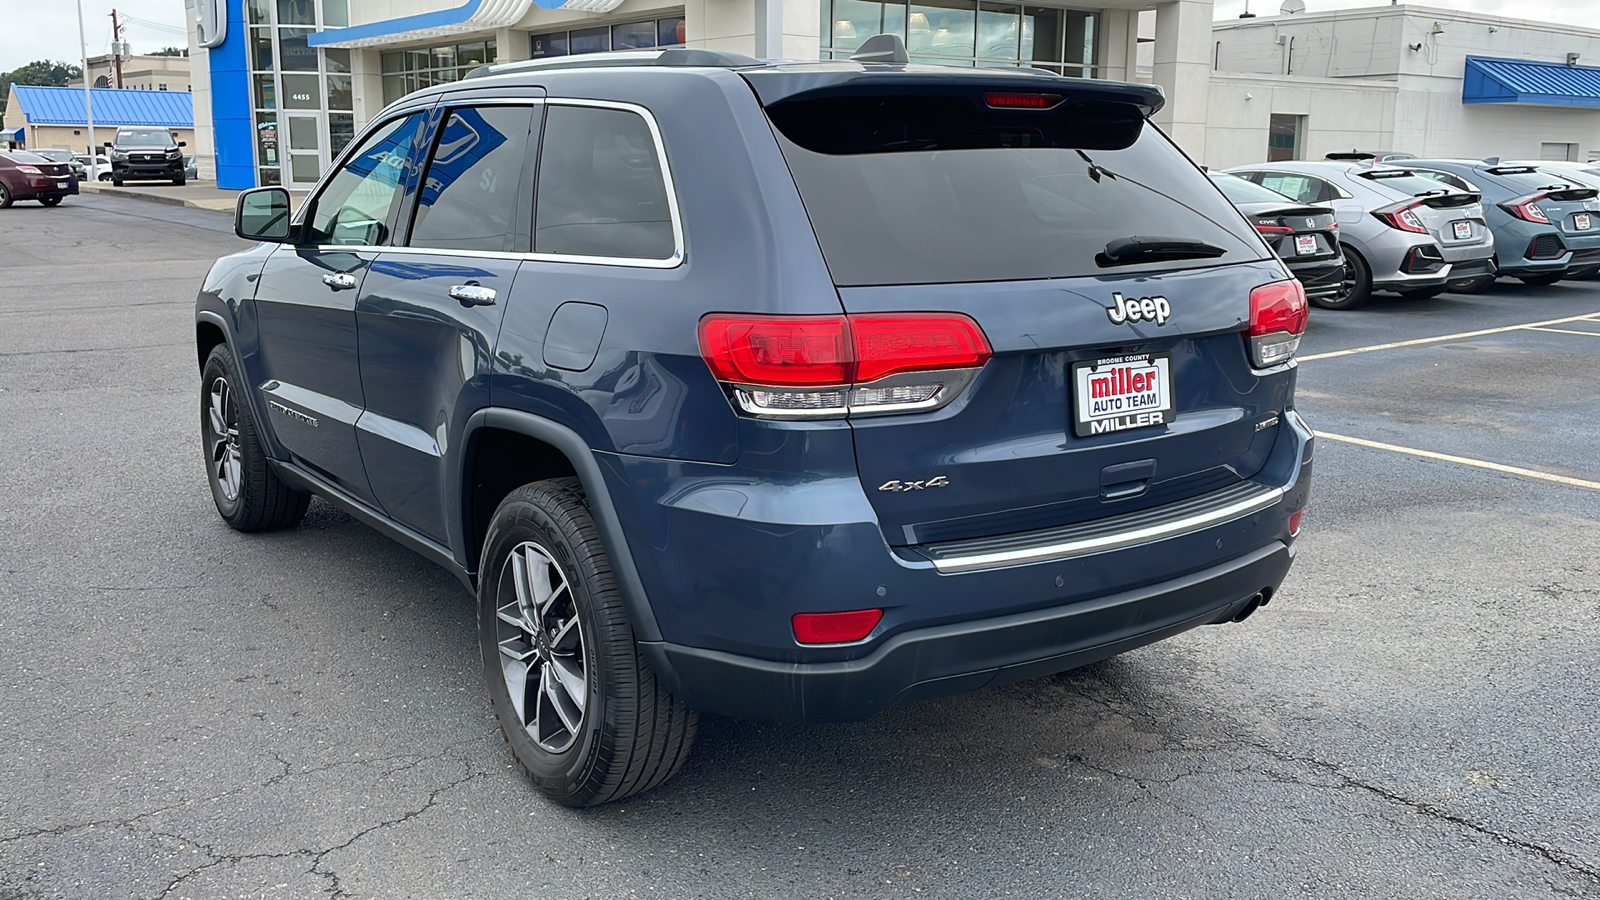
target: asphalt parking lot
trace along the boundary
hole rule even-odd
[[[1243,625],[1205,628],[1067,675],[906,707],[854,726],[803,727],[704,719],[695,755],[675,782],[630,801],[581,813],[550,806],[512,766],[482,692],[470,597],[451,576],[318,501],[298,530],[254,537],[230,532],[211,508],[197,435],[192,298],[211,260],[240,246],[225,215],[87,195],[51,211],[28,203],[0,213],[0,620],[0,900],[52,898],[955,897],[1600,898],[1600,388],[1600,281],[1376,303],[1357,312],[1314,312],[1303,348],[1298,407],[1320,433],[1314,491],[1294,574],[1275,600]]]

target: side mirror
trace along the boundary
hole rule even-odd
[[[236,235],[247,240],[285,243],[291,241],[291,203],[288,191],[280,187],[267,187],[248,190],[239,195],[236,206],[235,229]]]
[[[178,141],[177,144],[178,147],[186,147],[187,145],[185,141]]]
[[[104,150],[109,151],[111,150],[113,145],[112,142],[105,142],[102,146]]]

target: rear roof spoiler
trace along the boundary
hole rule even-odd
[[[1127,104],[1147,118],[1165,106],[1165,95],[1160,86],[1066,77],[1034,69],[957,69],[945,67],[836,61],[810,64],[741,69],[739,73],[753,87],[762,105],[769,107],[785,101],[826,99],[875,94],[936,95],[983,90],[1002,92],[1048,93],[1061,95],[1069,101]]]

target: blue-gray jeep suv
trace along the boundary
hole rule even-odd
[[[544,793],[565,805],[599,804],[657,786],[683,765],[700,711],[801,721],[857,720],[893,704],[1057,673],[1206,624],[1242,620],[1268,601],[1287,573],[1309,488],[1313,435],[1294,409],[1295,351],[1306,323],[1305,293],[1251,226],[1148,118],[1163,102],[1159,88],[1040,74],[909,65],[896,38],[875,38],[854,61],[775,64],[718,52],[681,49],[497,66],[402,99],[374,118],[295,213],[280,188],[241,196],[236,230],[260,244],[217,262],[197,299],[200,422],[215,503],[228,525],[249,532],[293,525],[314,493],[456,573],[476,594],[487,688],[513,754]]]

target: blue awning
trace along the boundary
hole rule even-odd
[[[1562,63],[1467,56],[1462,97],[1464,104],[1511,103],[1591,108],[1600,109],[1600,67],[1568,65]]]
[[[98,88],[91,91],[95,125],[158,126],[172,128],[194,128],[192,96],[188,91],[163,91]],[[11,85],[28,124],[82,126],[88,122],[83,88]]]

